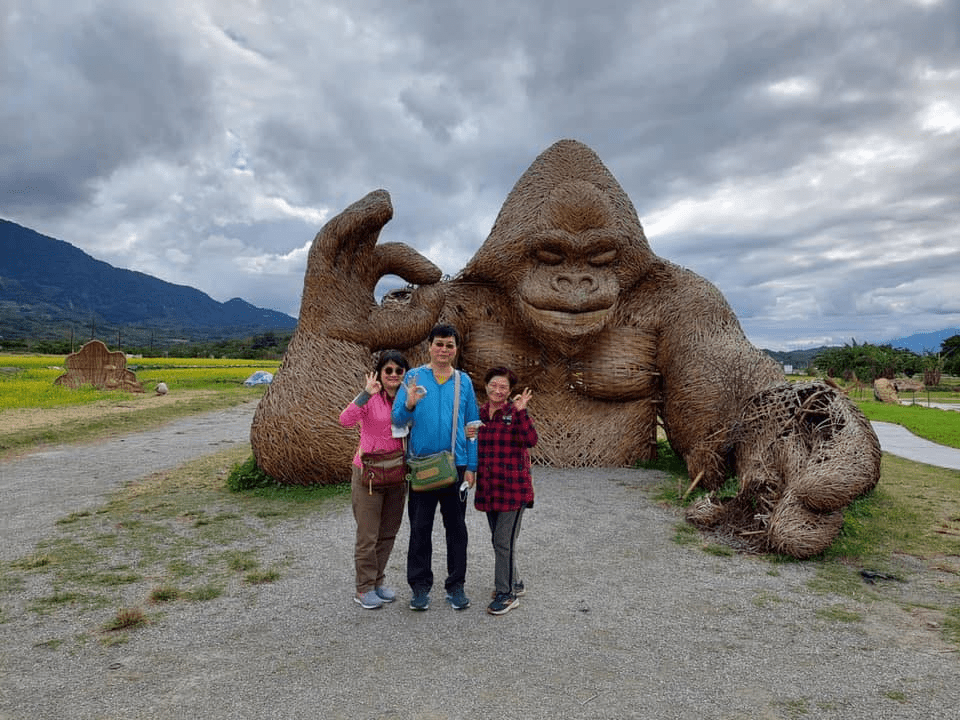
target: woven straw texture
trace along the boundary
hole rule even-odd
[[[359,389],[378,349],[403,349],[414,366],[426,358],[424,340],[435,321],[452,323],[462,335],[459,363],[472,377],[481,402],[485,370],[498,365],[510,366],[534,393],[530,407],[540,438],[532,462],[560,467],[626,466],[655,457],[658,420],[691,474],[707,489],[715,489],[732,473],[777,467],[777,491],[767,492],[767,480],[746,482],[741,494],[757,493],[782,516],[764,542],[783,551],[805,556],[810,547],[833,540],[841,507],[876,482],[879,471],[876,437],[841,392],[824,384],[816,395],[844,425],[807,424],[808,411],[775,362],[748,342],[733,312],[717,288],[703,278],[654,255],[630,199],[594,152],[579,142],[564,139],[542,153],[512,188],[486,240],[461,273],[440,283],[440,271],[408,247],[395,243],[376,244],[380,231],[393,214],[388,193],[376,190],[329,222],[316,237],[309,256],[299,324],[280,369],[257,410],[250,436],[259,465],[282,482],[308,484],[347,481],[357,433],[339,428],[338,414]],[[375,282],[388,273],[408,280],[409,288],[374,301]],[[784,454],[784,442],[766,442],[796,419],[792,452]],[[785,529],[800,517],[807,531]],[[848,479],[841,493],[834,486],[840,476]]]
[[[703,527],[719,527],[753,550],[785,553],[798,557],[811,557],[832,544],[843,522],[841,510],[857,497],[875,487],[879,477],[881,449],[867,419],[850,400],[823,382],[804,382],[770,388],[748,399],[739,422],[730,432],[740,485],[738,496],[721,504],[709,497],[692,505],[687,518]]]
[[[877,378],[873,384],[874,398],[878,401],[886,403],[895,404],[899,404],[899,398],[897,388],[893,382],[886,378]]]
[[[407,246],[395,243],[376,245],[381,227],[392,217],[392,206],[386,191],[374,191],[331,220],[315,238],[309,254],[298,323],[281,364],[254,415],[250,438],[258,466],[282,483],[304,485],[347,482],[350,478],[350,462],[359,444],[356,430],[340,427],[338,415],[363,386],[363,375],[374,367],[376,351],[391,348],[405,350],[421,342],[435,322],[443,299],[439,269]],[[385,274],[397,274],[424,286],[411,293],[406,302],[378,305],[373,296],[377,280]]]
[[[126,355],[120,351],[111,352],[104,343],[98,340],[91,340],[76,352],[69,354],[65,360],[66,372],[55,379],[53,383],[75,389],[84,384],[89,384],[101,390],[124,390],[130,392],[143,392],[143,388],[133,372],[126,368]]]

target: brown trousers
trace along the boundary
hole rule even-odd
[[[373,488],[372,495],[369,487],[361,482],[361,469],[353,465],[351,478],[353,513],[357,524],[355,550],[356,586],[357,593],[364,593],[384,584],[385,569],[403,518],[407,489],[406,483],[383,489]]]

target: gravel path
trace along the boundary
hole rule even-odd
[[[620,469],[558,470],[537,468],[537,506],[525,516],[519,558],[528,592],[517,609],[497,619],[483,612],[493,577],[489,532],[480,513],[467,511],[471,538],[467,589],[474,606],[459,613],[449,608],[435,588],[428,613],[411,613],[404,578],[406,523],[387,571],[401,596],[398,604],[366,612],[351,601],[353,520],[348,508],[279,524],[265,540],[272,552],[292,559],[278,583],[239,588],[207,603],[178,603],[122,645],[87,644],[58,649],[42,644],[49,635],[43,616],[0,617],[0,718],[473,718],[954,718],[960,703],[960,660],[955,646],[942,642],[937,614],[898,603],[957,577],[914,568],[909,583],[876,584],[864,602],[809,589],[818,572],[816,563],[772,564],[756,557],[715,555],[674,541],[679,515],[652,502],[649,491],[660,479],[656,472]],[[246,440],[253,406],[182,420],[153,431],[86,446],[54,449],[0,465],[3,558],[20,556],[49,531],[55,517],[100,503],[123,480]],[[437,520],[434,571],[442,578],[443,541]],[[65,503],[35,514],[55,496]]]
[[[84,444],[56,446],[34,452],[18,459],[0,462],[0,496],[4,499],[0,515],[0,561],[13,559],[29,552],[37,541],[46,536],[56,520],[70,513],[96,507],[121,483],[150,473],[175,467],[191,459],[219,451],[230,445],[248,442],[251,420],[257,402],[249,402],[230,409],[186,417],[152,430]]]

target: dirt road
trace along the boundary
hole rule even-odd
[[[186,417],[155,429],[77,445],[56,446],[34,452],[18,459],[0,462],[0,495],[3,499],[3,510],[0,516],[0,560],[9,560],[27,553],[53,526],[56,520],[70,513],[94,507],[121,483],[154,472],[175,467],[193,458],[212,453],[227,446],[248,442],[251,419],[257,403],[249,402],[230,409]]]

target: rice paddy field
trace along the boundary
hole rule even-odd
[[[74,389],[54,384],[55,379],[65,373],[64,356],[0,354],[0,411],[11,409],[46,409],[87,404],[112,400],[131,400],[132,394],[124,391],[101,391],[89,385]],[[243,382],[256,371],[276,372],[280,362],[265,360],[153,358],[129,358],[126,367],[133,371],[147,393],[153,393],[160,382],[165,383],[170,392],[204,390],[219,390],[244,387]]]
[[[99,390],[87,384],[75,389],[55,384],[55,380],[65,372],[65,356],[0,354],[0,457],[7,457],[43,445],[87,440],[119,433],[136,431],[191,414],[258,402],[267,385],[246,386],[243,382],[258,370],[275,373],[280,361],[229,359],[161,358],[129,358],[127,365],[143,388],[143,392],[129,392],[122,390]],[[161,396],[155,390],[162,381],[169,391]]]

